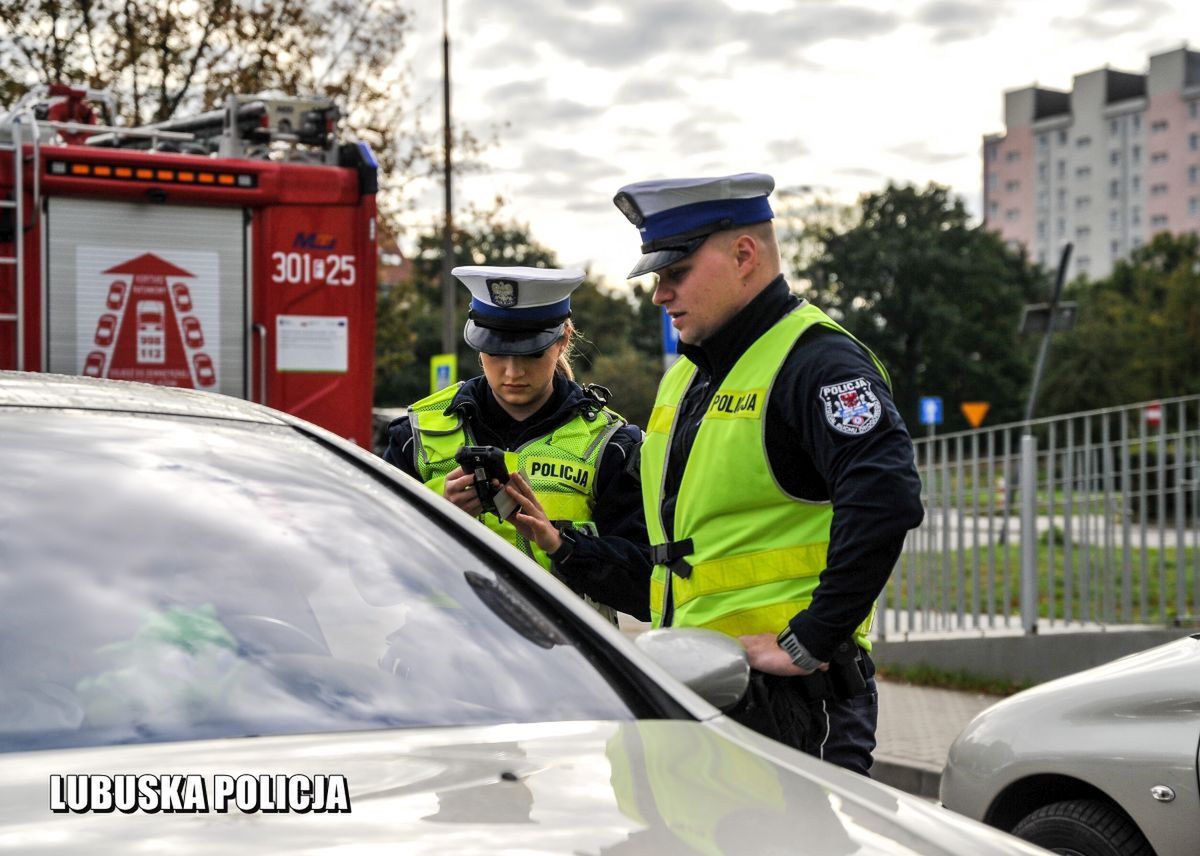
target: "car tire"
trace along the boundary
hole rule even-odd
[[[1049,804],[1024,817],[1012,830],[1012,834],[1063,856],[1155,856],[1154,850],[1135,824],[1122,812],[1113,806],[1097,800],[1076,799]]]

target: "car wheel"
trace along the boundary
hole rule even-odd
[[[1154,850],[1135,824],[1123,812],[1108,804],[1095,800],[1078,799],[1054,803],[1043,807],[1023,818],[1012,830],[1012,834],[1063,856],[1154,856]]]

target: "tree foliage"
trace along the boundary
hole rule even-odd
[[[341,108],[350,133],[371,144],[388,179],[380,196],[381,211],[386,218],[403,208],[406,183],[434,172],[441,160],[436,138],[421,129],[410,101],[407,74],[396,60],[410,27],[410,14],[398,0],[305,2],[301,0],[0,0],[0,93],[10,105],[32,86],[60,82],[111,92],[116,104],[119,123],[132,127],[221,107],[227,95],[265,93],[331,97]],[[456,143],[467,156],[478,148],[474,138],[461,134]]]
[[[892,186],[861,198],[859,222],[847,229],[824,227],[816,234],[822,249],[799,274],[805,295],[873,349],[892,375],[895,399],[904,419],[915,429],[919,396],[938,395],[945,401],[946,431],[967,428],[956,406],[963,401],[990,401],[989,423],[1019,419],[1030,381],[1032,349],[1018,342],[1018,328],[1024,304],[1045,298],[1045,279],[1023,256],[1008,249],[997,235],[970,225],[963,204],[943,187],[932,184],[924,189]],[[785,249],[795,241],[785,239]]]
[[[1071,332],[1056,335],[1050,353],[1041,413],[1058,413],[1099,408],[1200,392],[1200,238],[1193,234],[1179,236],[1159,232],[1148,245],[1134,251],[1129,260],[1119,260],[1108,278],[1091,282],[1081,280],[1073,284],[1069,296],[1078,302],[1077,324]]]

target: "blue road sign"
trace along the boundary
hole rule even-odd
[[[933,396],[924,396],[919,398],[920,423],[924,425],[940,425],[943,421],[943,403],[941,397]]]

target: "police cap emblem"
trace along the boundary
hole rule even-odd
[[[614,198],[614,204],[627,219],[635,226],[639,227],[644,223],[645,218],[636,201],[629,192],[621,191]]]
[[[518,283],[511,279],[487,279],[487,286],[490,299],[493,305],[502,308],[512,308],[518,304]]]
[[[822,387],[819,394],[827,421],[833,429],[841,433],[852,436],[862,435],[872,430],[879,421],[882,413],[882,404],[871,389],[870,381],[860,377],[851,380]]]

